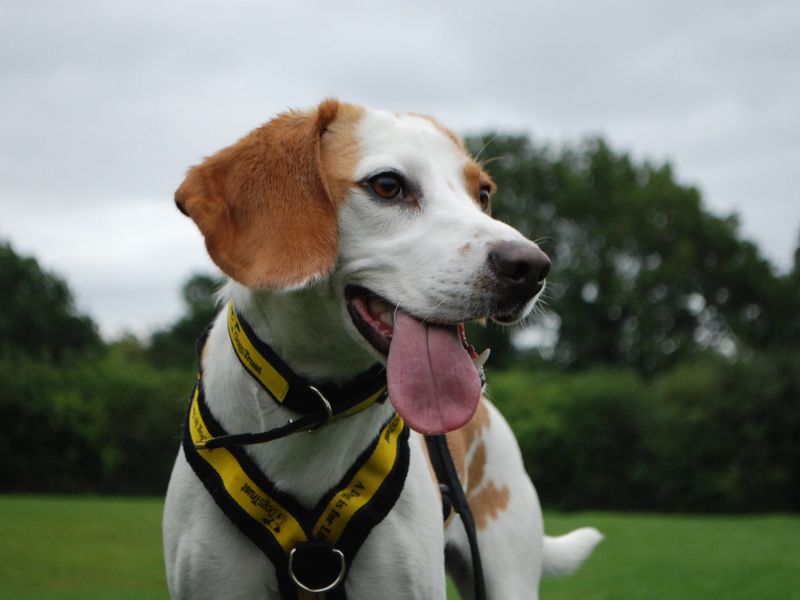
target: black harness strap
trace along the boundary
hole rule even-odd
[[[282,598],[296,600],[297,593],[287,574],[288,568],[287,555],[275,537],[261,532],[251,516],[226,492],[224,478],[200,454],[196,448],[190,432],[191,426],[191,407],[184,430],[183,449],[187,461],[216,503],[233,523],[267,556],[274,566]],[[232,446],[226,450],[234,456],[251,479],[255,480],[261,489],[269,491],[270,495],[277,499],[283,507],[290,511],[302,509],[293,497],[284,494],[279,490],[275,489],[271,481],[267,480],[241,447]],[[202,381],[198,381],[195,392],[197,407],[208,430],[213,435],[224,435],[224,430],[209,411],[204,399]],[[275,512],[273,528],[279,531],[284,524],[283,514]]]
[[[346,600],[343,582],[346,572],[369,533],[389,512],[397,501],[404,485],[409,465],[409,429],[398,416],[393,416],[336,485],[328,491],[312,509],[305,508],[292,496],[278,489],[257,466],[243,448],[235,444],[211,450],[198,444],[198,440],[210,436],[225,436],[225,431],[211,413],[204,400],[202,381],[199,381],[191,402],[184,431],[183,448],[188,462],[217,504],[229,518],[274,564],[281,597],[286,600]],[[332,583],[332,588],[316,595],[304,591],[294,584],[297,579],[315,590]]]
[[[466,532],[470,548],[473,576],[473,583],[475,600],[486,600],[486,589],[474,520],[466,497],[455,468],[445,435],[437,435],[435,436],[425,436],[431,462],[443,495],[443,502],[448,499],[453,509],[460,516]]]
[[[349,416],[367,408],[373,404],[385,402],[387,396],[386,373],[384,366],[377,363],[351,380],[340,385],[324,382],[314,386],[293,371],[268,344],[258,337],[249,324],[233,305],[229,303],[227,317],[227,327],[232,347],[243,368],[268,394],[279,405],[300,414],[281,426],[267,431],[247,433],[215,435],[197,445],[197,449],[211,449],[237,445],[260,444],[288,436],[300,431],[312,430],[333,420]],[[198,342],[198,372],[202,372],[200,361],[201,351],[209,332],[210,326],[203,334]]]
[[[228,332],[235,353],[243,367],[268,393],[276,403],[301,415],[323,416],[327,418],[334,418],[340,415],[347,415],[367,407],[375,402],[383,402],[386,398],[386,373],[384,365],[377,363],[351,380],[341,385],[324,382],[313,386],[305,379],[293,371],[269,345],[259,338],[240,312],[231,303],[228,308]]]
[[[369,533],[392,509],[404,486],[409,466],[409,429],[398,416],[392,418],[334,488],[324,495],[313,510],[304,509],[292,496],[280,491],[258,468],[241,446],[262,443],[321,426],[340,416],[347,416],[386,399],[386,369],[377,364],[343,386],[328,385],[312,386],[293,372],[271,347],[261,340],[231,304],[228,311],[228,332],[235,352],[243,367],[269,394],[277,403],[302,415],[275,429],[256,433],[228,434],[210,413],[203,394],[201,355],[211,326],[202,333],[197,345],[199,376],[184,429],[183,448],[188,462],[223,512],[274,563],[281,597],[286,600],[346,600],[341,578],[322,594],[310,594],[296,586],[292,579],[296,575],[316,589],[338,572],[343,576]],[[486,591],[474,520],[458,476],[444,435],[425,437],[432,465],[439,483],[445,507],[448,503],[460,516],[468,538],[472,560],[475,600],[486,600]],[[377,482],[367,467],[366,480],[373,478],[368,501],[359,504],[359,496],[367,489],[358,476],[390,438],[395,440],[396,452],[391,468]],[[230,454],[226,466],[219,470],[206,458],[216,449]],[[233,470],[235,482],[248,499],[234,498],[229,489]],[[247,509],[247,502],[270,509],[256,518]],[[290,544],[281,533],[282,528],[292,529],[295,541]],[[343,521],[339,520],[342,513],[349,515]],[[359,506],[354,511],[350,501]]]

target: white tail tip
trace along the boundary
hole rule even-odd
[[[543,577],[555,577],[571,574],[590,556],[596,546],[605,538],[596,528],[584,527],[558,537],[545,536],[543,546]]]

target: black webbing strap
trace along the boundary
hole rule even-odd
[[[281,490],[260,469],[247,452],[238,444],[225,445],[218,449],[208,448],[198,442],[203,438],[225,439],[226,431],[214,417],[205,401],[202,383],[199,379],[191,401],[184,430],[183,449],[187,461],[216,503],[241,532],[253,542],[275,566],[278,587],[283,600],[346,600],[343,579],[368,535],[390,512],[402,492],[408,471],[410,455],[408,427],[397,414],[389,419],[336,485],[326,492],[312,509],[304,507],[291,495]],[[309,595],[301,586],[321,592]]]
[[[348,416],[386,399],[386,373],[384,365],[376,364],[344,384],[320,383],[314,386],[294,372],[274,351],[271,347],[258,337],[242,315],[231,304],[228,308],[228,330],[235,354],[245,370],[279,405],[297,412],[299,416],[278,427],[267,431],[220,435],[209,439],[198,445],[198,449],[211,449],[235,445],[248,445],[265,443],[291,435],[297,432],[313,430],[336,419]],[[197,345],[198,373],[202,376],[201,354],[213,324],[208,326],[199,339]],[[277,380],[282,381],[286,386],[281,396],[269,383]],[[265,370],[274,373],[275,380],[264,376]]]
[[[386,398],[386,372],[383,364],[377,363],[351,380],[340,385],[327,382],[321,382],[312,386],[305,378],[294,372],[272,347],[259,337],[241,313],[231,303],[228,308],[228,332],[235,354],[243,367],[277,404],[304,416],[318,415],[322,405],[326,405],[331,417],[344,416],[363,409],[375,402],[383,402]]]
[[[474,520],[452,459],[445,435],[437,435],[435,436],[425,436],[425,439],[434,471],[442,489],[442,485],[446,486],[447,493],[452,507],[460,516],[469,542],[473,574],[474,600],[486,600],[486,591]]]
[[[323,412],[304,416],[288,422],[284,425],[265,431],[252,433],[234,434],[227,434],[208,439],[197,446],[198,449],[212,449],[224,447],[260,444],[280,439],[301,431],[309,431],[327,422],[327,414]]]

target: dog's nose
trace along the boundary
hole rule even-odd
[[[537,247],[529,242],[500,242],[492,248],[488,255],[488,264],[500,282],[508,287],[509,291],[519,300],[527,301],[537,294],[543,287],[545,278],[549,272],[551,264],[549,257]]]

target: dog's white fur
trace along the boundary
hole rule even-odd
[[[424,117],[363,110],[353,133],[359,156],[351,179],[356,182],[390,168],[414,178],[423,193],[416,208],[377,203],[362,187],[352,186],[338,209],[338,256],[332,272],[283,290],[252,289],[231,280],[220,293],[221,301],[233,301],[259,336],[270,344],[293,369],[312,380],[347,380],[381,358],[354,328],[343,299],[344,284],[353,283],[369,288],[420,318],[455,323],[490,313],[480,283],[490,246],[502,241],[528,242],[519,232],[484,213],[464,186],[465,153],[439,125]],[[350,599],[445,598],[445,546],[450,570],[465,599],[471,597],[468,545],[457,516],[442,524],[440,500],[420,435],[412,433],[410,466],[406,484],[393,510],[368,536],[349,571],[345,589]],[[509,489],[507,502],[478,531],[490,599],[537,598],[541,574],[571,572],[589,555],[602,536],[589,527],[558,538],[545,537],[538,497],[524,470],[519,450],[507,422],[487,401],[488,424],[479,435],[486,449],[485,473],[493,486]],[[164,545],[170,594],[178,600],[279,598],[272,564],[222,513],[188,465],[182,451],[178,454],[167,494],[164,518]],[[309,507],[339,481],[393,410],[388,401],[318,430],[247,448],[254,461],[277,485]],[[262,431],[286,423],[287,416],[241,367],[229,342],[224,309],[212,328],[202,360],[207,403],[223,427],[230,432]],[[466,450],[466,463],[474,457],[477,439]],[[535,298],[517,316],[528,314]]]

